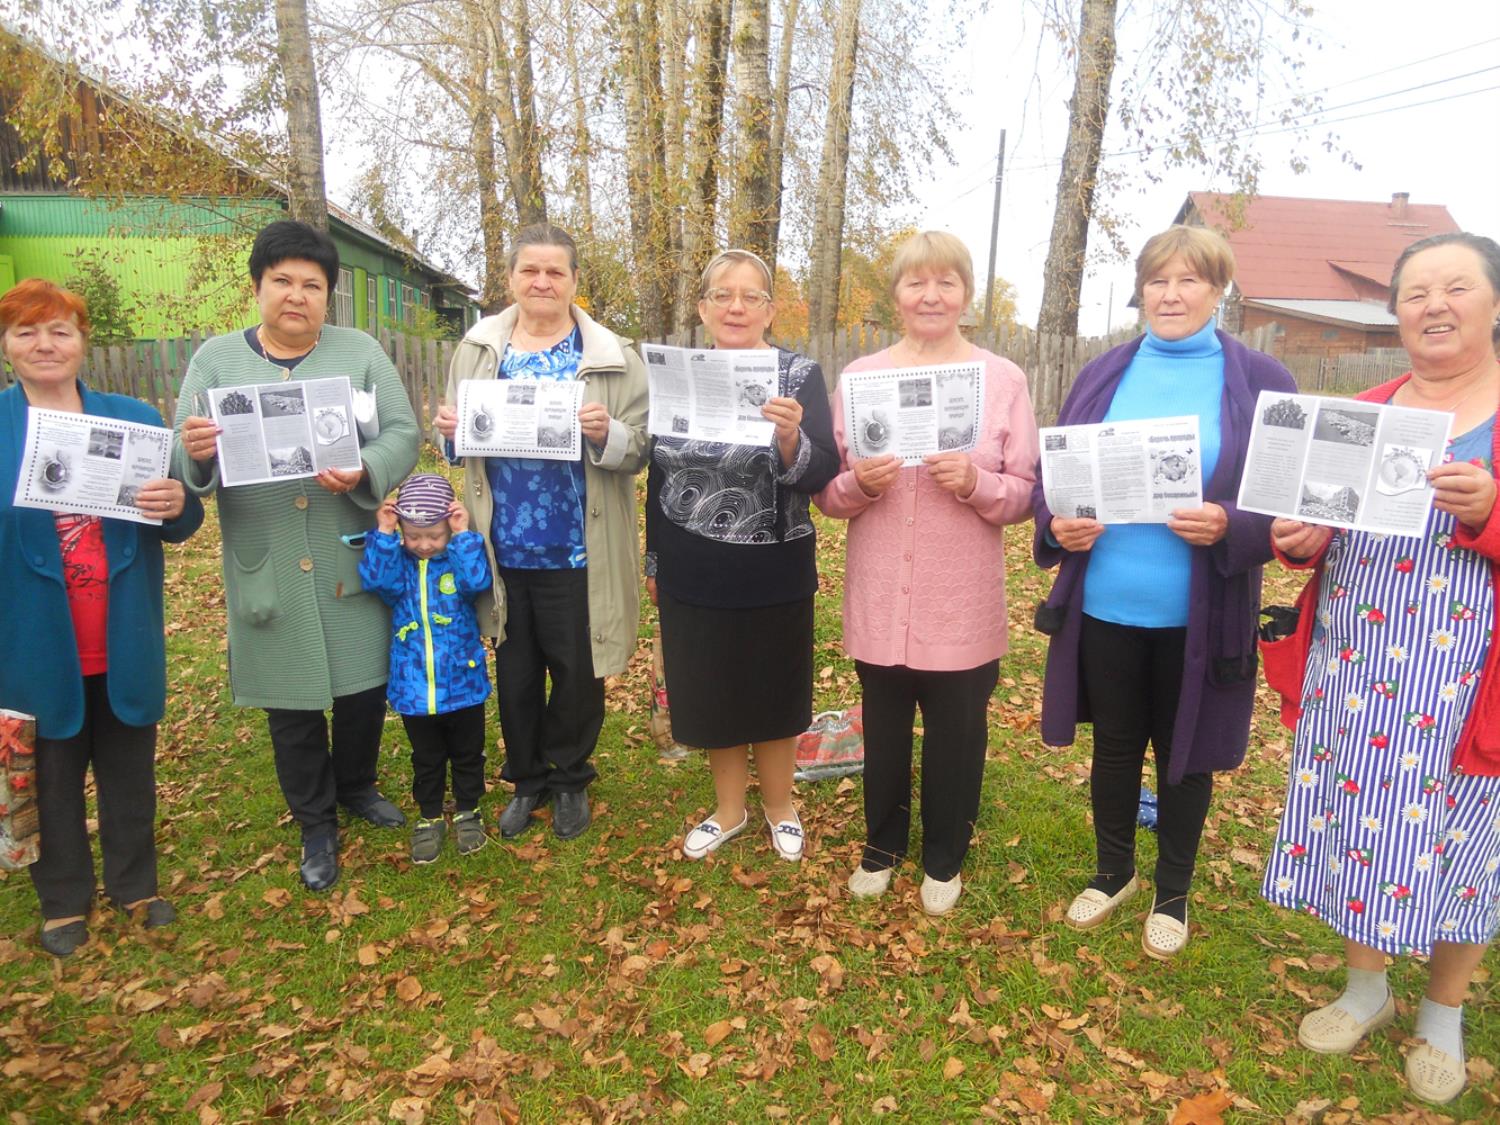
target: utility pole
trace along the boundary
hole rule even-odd
[[[984,317],[984,328],[987,333],[993,331],[993,313],[997,243],[1006,141],[1006,131],[1003,127],[1000,133],[992,217],[992,225],[988,264],[988,277]]]

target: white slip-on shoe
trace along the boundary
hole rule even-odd
[[[1367,1036],[1392,1023],[1395,1019],[1396,1009],[1393,995],[1388,992],[1387,999],[1378,1012],[1368,1020],[1360,1021],[1335,1002],[1306,1014],[1299,1025],[1298,1042],[1307,1049],[1322,1054],[1348,1054]]]
[[[723,828],[711,818],[704,821],[691,830],[684,839],[682,849],[684,856],[691,859],[701,859],[744,830],[748,824],[748,811],[738,824],[729,828]]]
[[[886,868],[870,872],[861,866],[855,868],[847,880],[847,887],[854,898],[871,898],[884,894],[889,888],[893,874],[893,868]]]
[[[926,874],[920,889],[920,898],[924,912],[930,916],[944,915],[953,909],[962,891],[962,881],[961,874],[955,874],[950,880],[938,880]]]
[[[1133,875],[1129,882],[1113,896],[1106,895],[1103,891],[1091,888],[1085,890],[1075,897],[1068,909],[1064,919],[1067,925],[1077,930],[1089,930],[1101,925],[1110,918],[1117,908],[1136,894],[1140,888],[1139,877]]]
[[[1462,1092],[1466,1084],[1466,1071],[1465,1062],[1423,1040],[1414,1040],[1406,1058],[1405,1073],[1411,1092],[1425,1101],[1438,1104],[1450,1102]]]
[[[804,845],[803,829],[797,814],[794,810],[790,817],[773,822],[767,817],[766,819],[774,849],[782,859],[792,862],[801,861]]]
[[[1142,948],[1147,955],[1158,960],[1171,960],[1187,945],[1189,934],[1188,924],[1167,914],[1152,912],[1148,916],[1142,932]]]

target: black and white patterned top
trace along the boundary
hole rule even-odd
[[[647,502],[647,572],[673,597],[687,603],[726,608],[780,604],[810,596],[816,589],[813,528],[808,509],[810,495],[821,490],[839,471],[827,391],[819,365],[803,355],[778,349],[779,396],[796,398],[804,410],[794,463],[784,466],[774,440],[764,448],[661,436],[653,440]]]

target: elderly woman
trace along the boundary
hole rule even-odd
[[[579,380],[585,384],[578,420],[585,450],[574,462],[502,457],[466,458],[463,500],[491,552],[499,580],[475,601],[481,632],[496,639],[496,697],[506,756],[502,776],[516,788],[499,821],[502,837],[513,838],[527,829],[537,806],[554,799],[552,830],[560,840],[582,835],[591,821],[586,789],[596,775],[590,760],[604,720],[604,676],[622,673],[636,645],[639,611],[634,477],[646,458],[647,379],[643,363],[627,342],[597,323],[574,303],[578,282],[577,245],[561,228],[539,223],[518,233],[509,258],[509,287],[516,303],[499,315],[484,318],[461,340],[450,366],[447,401],[434,420],[437,431],[450,443],[456,431],[458,385],[469,379]]]
[[[971,259],[962,242],[950,234],[926,231],[901,244],[892,264],[891,290],[905,333],[895,346],[851,363],[844,372],[978,362],[985,370],[985,396],[973,451],[930,454],[920,466],[906,467],[891,454],[851,461],[841,395],[834,405],[834,428],[842,470],[815,502],[828,515],[849,519],[844,606],[844,643],[861,680],[866,754],[864,796],[867,835],[861,862],[848,878],[849,891],[858,898],[883,894],[907,848],[911,799],[911,760],[916,708],[921,708],[924,729],[921,803],[924,877],[920,894],[923,910],[935,916],[951,911],[962,889],[961,869],[977,817],[988,733],[987,706],[1007,644],[1002,528],[1028,518],[1038,453],[1037,434],[1024,373],[1013,364],[967,342],[958,327],[974,293]]]
[[[1277,520],[1271,527],[1277,553],[1293,566],[1315,568],[1316,618],[1301,695],[1287,800],[1263,883],[1267,899],[1321,918],[1342,937],[1348,967],[1346,991],[1302,1020],[1298,1039],[1314,1052],[1345,1053],[1396,1017],[1384,963],[1387,955],[1430,955],[1430,972],[1404,1068],[1412,1093],[1431,1102],[1449,1102],[1466,1084],[1461,1001],[1500,923],[1500,672],[1492,639],[1500,548],[1500,517],[1496,516],[1497,411],[1500,407],[1500,244],[1472,234],[1443,234],[1415,243],[1400,256],[1392,273],[1390,306],[1411,361],[1411,373],[1357,396],[1360,400],[1450,412],[1453,418],[1447,456],[1427,473],[1434,504],[1421,537],[1383,536]]]
[[[1037,614],[1037,626],[1051,635],[1044,688],[1042,738],[1049,746],[1071,745],[1078,722],[1093,721],[1091,796],[1097,854],[1096,874],[1070,904],[1065,920],[1077,930],[1097,927],[1138,890],[1134,830],[1147,742],[1154,750],[1159,807],[1155,900],[1141,936],[1144,952],[1161,960],[1177,955],[1188,941],[1187,898],[1212,791],[1212,771],[1236,768],[1245,755],[1256,682],[1256,630],[1262,566],[1270,558],[1269,517],[1240,512],[1235,505],[1258,392],[1296,390],[1283,366],[1215,329],[1214,313],[1234,274],[1234,255],[1223,237],[1204,228],[1176,226],[1148,240],[1136,261],[1136,293],[1148,325],[1145,334],[1083,367],[1059,414],[1058,425],[1194,415],[1198,418],[1204,503],[1200,508],[1176,510],[1167,523],[1105,526],[1092,519],[1054,516],[1037,486],[1034,556],[1042,567],[1061,566],[1050,595]]]
[[[399,827],[405,816],[376,789],[376,766],[384,720],[390,630],[388,610],[380,598],[364,591],[358,573],[364,535],[376,525],[376,512],[384,497],[415,467],[420,433],[398,375],[377,342],[364,332],[324,324],[339,268],[338,251],[327,235],[297,221],[270,223],[255,239],[248,264],[261,320],[252,328],[210,340],[193,356],[181,391],[175,463],[192,493],[217,495],[227,602],[230,683],[235,705],[265,709],[281,791],[302,833],[301,878],[312,891],[330,888],[338,877],[338,806],[380,827]],[[375,396],[379,434],[362,444],[360,470],[325,469],[315,477],[224,488],[217,468],[215,423],[192,410],[201,393],[216,388],[348,376],[353,390]]]
[[[652,443],[646,514],[648,592],[658,606],[674,738],[682,744],[706,748],[718,802],[714,814],[687,833],[681,849],[687,858],[701,859],[747,827],[748,748],[753,744],[764,815],[777,854],[788,861],[801,860],[804,836],[792,798],[796,738],[811,722],[813,599],[817,586],[814,528],[808,514],[809,496],[827,485],[838,470],[827,393],[819,365],[804,356],[777,348],[778,390],[760,410],[776,426],[773,440],[760,447],[657,436]],[[714,258],[702,274],[698,312],[716,348],[769,349],[765,336],[774,315],[772,272],[760,258],[746,250],[729,250]]]
[[[141,487],[134,503],[161,526],[85,514],[13,507],[29,410],[35,408],[163,426],[157,410],[130,397],[91,391],[79,378],[91,330],[84,301],[76,295],[40,279],[24,281],[0,298],[0,344],[19,381],[0,395],[0,569],[6,593],[0,628],[0,705],[36,716],[36,787],[41,839],[40,858],[29,868],[43,914],[42,947],[56,957],[67,957],[88,939],[86,919],[95,890],[95,873],[86,826],[85,779],[93,767],[105,894],[117,907],[137,914],[148,929],[170,924],[176,917],[172,904],[158,897],[154,763],[157,729],[165,704],[162,543],[186,540],[203,521],[202,506],[175,479],[152,480]]]

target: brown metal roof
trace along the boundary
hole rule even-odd
[[[1386,203],[1258,195],[1246,205],[1242,229],[1230,229],[1228,196],[1205,192],[1192,192],[1178,213],[1177,222],[1200,222],[1225,232],[1237,256],[1236,287],[1246,299],[1370,300],[1374,288],[1388,285],[1392,265],[1408,244],[1434,234],[1454,232],[1460,229],[1444,205],[1409,203],[1403,192]]]

